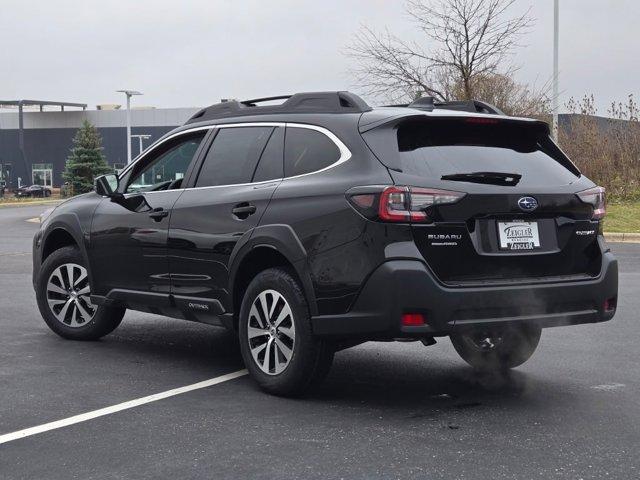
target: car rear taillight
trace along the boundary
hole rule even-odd
[[[465,193],[436,189],[402,186],[389,186],[385,187],[358,187],[349,191],[347,195],[352,204],[367,218],[376,219],[387,222],[399,222],[406,223],[413,222],[422,223],[430,221],[428,209],[434,206],[455,203],[465,196]]]
[[[599,220],[605,217],[606,213],[606,201],[605,188],[601,187],[596,187],[577,193],[578,197],[584,202],[593,206],[592,220]]]
[[[384,221],[397,222],[407,222],[411,220],[420,222],[426,218],[426,213],[422,211],[412,210],[409,189],[406,187],[394,187],[386,187],[381,193],[378,208],[378,214],[380,219]]]

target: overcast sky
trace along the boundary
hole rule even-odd
[[[27,98],[84,102],[95,108],[96,103],[123,103],[118,89],[138,89],[146,95],[135,100],[137,104],[161,107],[202,106],[217,102],[221,97],[252,98],[300,91],[348,89],[358,92],[348,72],[349,60],[342,53],[361,23],[377,29],[385,28],[402,37],[421,39],[404,12],[402,0],[236,0],[180,1],[148,0],[122,1],[2,0],[0,11],[0,100]],[[623,100],[631,93],[640,98],[640,0],[561,0],[560,65],[562,104],[570,97],[594,93],[602,115],[612,100]],[[520,65],[519,80],[541,85],[551,79],[552,65],[553,0],[518,0],[514,14],[530,8],[536,23],[530,34],[521,41],[527,45],[518,51],[515,60]]]

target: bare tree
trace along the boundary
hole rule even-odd
[[[474,98],[482,100],[496,106],[508,115],[526,117],[543,118],[550,113],[549,83],[536,88],[516,82],[510,75],[494,73],[477,74],[470,80],[469,85]],[[466,98],[465,85],[461,80],[451,86],[449,91],[453,98]]]
[[[387,97],[394,100],[426,94],[441,100],[450,100],[455,94],[457,98],[469,99],[473,97],[474,79],[498,74],[509,75],[514,71],[507,57],[512,54],[520,36],[526,32],[533,22],[528,11],[517,17],[507,17],[506,12],[516,0],[406,0],[406,11],[418,28],[426,37],[425,45],[412,41],[406,41],[387,31],[380,33],[366,26],[361,28],[345,53],[355,61],[354,73],[358,83],[368,94]]]
[[[406,42],[400,39],[386,30],[382,33],[378,33],[367,26],[363,26],[355,36],[352,44],[347,49],[347,53],[356,63],[352,71],[356,78],[357,82],[367,93],[377,97],[386,97],[393,101],[398,101],[405,98],[412,98],[425,94],[441,99],[447,99],[447,92],[440,88],[446,84],[442,77],[445,72],[433,65],[426,54],[422,52],[418,45]]]

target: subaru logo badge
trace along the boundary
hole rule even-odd
[[[536,199],[532,197],[528,196],[524,197],[522,197],[517,201],[518,205],[521,210],[526,212],[530,212],[534,210],[538,207],[538,203]]]

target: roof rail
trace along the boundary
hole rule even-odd
[[[395,107],[405,107],[418,109],[428,111],[432,111],[435,109],[443,109],[488,114],[504,115],[506,114],[496,107],[486,102],[477,100],[459,101],[449,101],[447,102],[435,101],[433,97],[428,96],[426,97],[421,97],[409,104],[393,105],[388,105]]]
[[[362,113],[372,109],[365,101],[355,94],[345,91],[336,91],[332,92],[310,92],[279,96],[261,98],[241,101],[231,100],[212,105],[199,111],[188,120],[186,124],[228,117],[268,114],[299,113]],[[282,103],[277,105],[269,105],[259,106],[260,103],[270,102],[276,100],[286,100]]]

